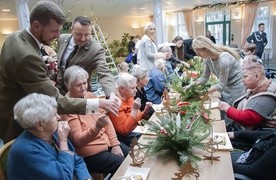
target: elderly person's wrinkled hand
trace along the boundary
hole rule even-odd
[[[67,121],[61,121],[63,120],[59,121],[58,122],[58,132],[59,140],[62,141],[64,140],[67,141],[67,138],[70,131],[70,129],[69,125]]]
[[[141,100],[142,99],[138,98],[134,100],[132,107],[133,110],[137,110],[140,109],[141,105]]]
[[[101,99],[100,97],[99,102],[99,107],[107,111],[108,112],[115,114],[117,117],[118,115],[119,109],[118,102],[114,100],[106,99]]]
[[[230,106],[229,104],[223,101],[219,101],[219,103],[218,108],[223,111],[227,111]]]
[[[151,109],[153,104],[150,102],[146,102],[144,112],[147,116],[148,115]]]
[[[119,156],[124,157],[124,155],[119,145],[115,146],[111,148],[111,153]]]
[[[103,116],[100,116],[97,120],[95,125],[96,129],[100,130],[99,131],[109,123],[108,118],[106,115],[101,115]]]

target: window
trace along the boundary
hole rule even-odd
[[[184,15],[182,12],[177,12],[175,13],[170,13],[165,15],[164,26],[164,41],[167,42],[171,42],[174,38],[175,37],[179,35],[180,36],[184,38],[182,39],[188,39],[189,37],[187,33],[185,24]]]
[[[230,10],[221,10],[223,11],[207,12],[205,14],[206,30],[209,30],[216,40],[217,45],[218,44],[229,45],[230,43],[230,28],[231,24]]]

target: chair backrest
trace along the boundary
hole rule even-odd
[[[7,178],[7,167],[8,153],[11,146],[14,141],[15,140],[12,140],[7,143],[5,144],[4,145],[0,150],[0,179],[2,180],[6,180]]]

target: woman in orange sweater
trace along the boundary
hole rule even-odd
[[[149,114],[151,109],[152,103],[148,102],[146,103],[144,111],[142,112],[139,110],[141,106],[141,100],[142,99],[138,98],[134,100],[134,96],[135,96],[137,91],[136,86],[136,78],[130,74],[126,73],[121,73],[117,81],[117,95],[122,101],[122,103],[119,109],[119,115],[117,116],[113,114],[110,113],[109,115],[117,134],[119,140],[129,146],[131,142],[132,138],[136,137],[139,138],[141,134],[134,133],[132,132],[136,127],[138,123],[141,119],[148,119]]]
[[[69,138],[73,144],[78,155],[83,157],[89,171],[91,171],[106,174],[110,173],[114,174],[123,161],[125,156],[127,156],[129,149],[126,145],[120,143],[117,138],[116,133],[112,124],[106,113],[103,109],[100,109],[99,112],[94,113],[85,115],[69,114],[65,115],[61,115],[62,119],[67,120],[69,123],[70,129]],[[91,92],[87,92],[87,83],[88,75],[85,70],[78,66],[72,66],[66,70],[64,74],[64,78],[65,84],[68,90],[66,96],[74,98],[84,98],[86,99],[95,97]]]

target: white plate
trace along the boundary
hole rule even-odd
[[[211,109],[218,108],[219,103],[217,102],[212,102],[211,105]],[[210,104],[209,103],[205,103],[207,104],[204,104],[204,108],[206,109],[209,109],[210,108]]]
[[[215,133],[214,131],[213,136],[214,143],[215,142],[219,143],[218,144],[218,150],[233,150],[233,148],[229,137],[227,133]]]
[[[133,167],[129,166],[124,175],[122,179],[123,180],[136,180],[135,177],[135,176],[139,176],[142,177],[142,180],[146,180],[150,170],[150,168],[145,168]]]
[[[147,125],[141,126],[138,125],[132,132],[144,134],[152,135],[156,135],[156,133],[148,130],[149,128]]]

